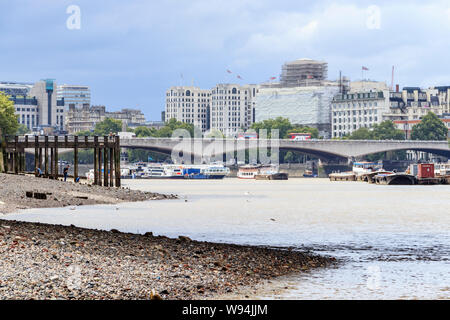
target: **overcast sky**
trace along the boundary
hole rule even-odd
[[[54,78],[59,83],[90,85],[93,104],[103,104],[113,110],[125,107],[142,109],[149,120],[159,120],[164,106],[164,93],[169,86],[184,84],[209,88],[220,82],[247,83],[261,83],[273,76],[279,77],[281,66],[284,62],[304,57],[328,61],[329,67],[328,78],[337,80],[340,70],[353,80],[361,79],[361,66],[369,68],[364,77],[391,83],[391,68],[395,66],[395,82],[403,86],[415,86],[450,85],[450,1],[313,1],[291,0],[110,0],[106,1],[22,0],[0,0],[0,80],[33,82],[43,78]],[[70,5],[80,6],[80,29],[69,29],[66,22],[72,15],[65,12]],[[69,19],[70,27],[76,26],[76,20]],[[239,74],[244,80],[236,79]]]

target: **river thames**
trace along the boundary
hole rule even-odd
[[[293,248],[336,257],[341,262],[335,267],[293,275],[272,281],[249,298],[278,299],[450,299],[450,185],[422,186],[383,186],[357,182],[331,182],[327,179],[291,179],[287,181],[262,181],[227,178],[223,180],[123,180],[125,187],[155,192],[179,194],[180,200],[149,201],[138,203],[124,203],[117,205],[103,205],[72,208],[32,209],[5,216],[6,219],[69,225],[108,230],[113,228],[122,231],[140,233],[151,231],[156,235],[176,236],[184,235],[196,240]]]

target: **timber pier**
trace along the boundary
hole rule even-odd
[[[42,172],[42,176],[52,179],[58,179],[59,175],[58,168],[58,153],[62,150],[73,149],[74,157],[74,171],[73,178],[75,182],[78,181],[78,153],[79,149],[94,149],[94,185],[117,187],[121,187],[120,160],[120,139],[118,135],[101,137],[97,136],[8,136],[0,143],[3,151],[5,171],[17,174],[21,173],[25,173],[25,150],[29,148],[28,152],[34,149],[34,172],[35,176],[39,176],[39,167]]]

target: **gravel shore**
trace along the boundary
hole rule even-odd
[[[115,230],[107,231],[92,230],[83,228],[0,220],[0,299],[151,299],[152,292],[163,299],[205,299],[233,292],[239,288],[253,285],[263,280],[295,272],[301,272],[333,263],[334,259],[315,256],[294,251],[235,245],[198,242],[182,236],[178,240],[150,234],[140,235],[119,232]]]
[[[294,251],[247,246],[198,242],[182,236],[175,240],[149,233],[142,235],[120,232],[116,230],[104,231],[79,228],[74,226],[63,226],[0,220],[0,299],[149,299],[153,298],[170,299],[212,299],[236,292],[240,289],[250,287],[265,280],[295,272],[301,272],[333,263],[335,259],[321,257]],[[165,195],[134,190],[110,188],[17,175],[0,174],[0,212],[7,213],[28,208],[40,208],[92,204],[99,204],[176,198],[176,195]],[[46,199],[28,198],[26,192],[46,194]]]
[[[121,202],[129,202],[149,200],[172,199],[177,197],[174,195],[165,195],[161,194],[121,188],[117,188],[103,187],[85,184],[75,183],[68,181],[52,180],[44,178],[39,178],[32,176],[4,174],[0,174],[0,213],[9,213],[18,211],[19,209],[40,208],[86,205],[101,204],[113,204]],[[37,192],[45,195],[46,199],[37,199],[33,197],[27,197],[26,192]]]

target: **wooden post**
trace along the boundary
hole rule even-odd
[[[104,166],[103,164],[104,172],[104,177],[103,184],[106,188],[107,187],[109,183],[108,170],[108,152],[107,148],[108,138],[107,136],[104,136],[104,146],[103,150]]]
[[[101,186],[102,186],[102,177],[101,173],[102,169],[102,149],[99,145],[98,152],[98,174],[99,176],[98,181],[98,185]]]
[[[56,136],[54,137],[55,145],[55,156],[54,154],[55,160],[55,179],[58,179],[59,174],[58,157],[58,136]]]
[[[54,149],[52,146],[50,149],[50,173],[49,177],[53,178],[54,176]]]
[[[47,178],[49,174],[48,169],[49,169],[48,164],[49,160],[48,151],[48,136],[45,136],[45,149],[44,153],[45,169],[44,173]]]
[[[120,187],[121,185],[121,179],[120,172],[121,174],[120,167],[120,140],[119,136],[115,136],[115,145],[114,149],[115,159],[115,185],[116,187]]]
[[[98,154],[97,150],[98,138],[96,135],[94,138],[94,185],[98,185]]]
[[[38,167],[42,169],[42,148],[39,148],[38,161]]]
[[[113,187],[114,185],[114,161],[114,157],[113,148],[110,147],[108,148],[109,152],[109,164],[110,170],[109,168],[110,174],[110,186]]]
[[[78,177],[78,136],[74,136],[74,182],[76,182],[76,180]]]
[[[35,159],[34,164],[35,168],[34,169],[36,178],[38,175],[38,169],[37,171],[38,165],[38,161],[39,149],[38,151],[39,141],[38,142],[39,137],[37,136],[35,136]]]

